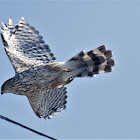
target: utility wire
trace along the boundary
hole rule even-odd
[[[20,126],[33,132],[41,136],[43,136],[52,140],[58,140],[47,135],[32,129],[26,126],[19,123],[8,118],[1,115],[0,114],[0,118],[7,121],[15,124]]]

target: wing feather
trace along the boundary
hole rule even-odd
[[[39,35],[39,33],[35,28],[31,26],[26,22],[24,18],[21,18],[21,19],[18,25],[15,25],[13,28],[13,22],[10,18],[8,21],[8,27],[3,23],[2,22],[3,28],[0,28],[2,32],[1,36],[2,38],[3,44],[7,54],[12,64],[15,69],[15,71],[19,73],[32,67],[44,64],[49,62],[53,62],[55,59],[55,58],[48,45],[44,43],[43,37]]]
[[[37,93],[35,92],[27,96],[30,103],[32,107],[32,108],[37,116],[41,118],[50,118],[54,115],[58,114],[60,111],[65,109],[66,107],[65,103],[66,104],[67,103],[66,99],[67,97],[66,92],[67,94],[66,89],[66,87],[61,87],[63,88],[50,89],[46,91],[47,90],[41,91],[39,92],[41,93]]]

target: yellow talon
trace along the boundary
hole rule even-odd
[[[67,69],[62,69],[63,72],[71,72],[73,70]]]
[[[74,80],[74,77],[69,78],[67,81],[65,81],[64,85],[66,85],[70,83]]]

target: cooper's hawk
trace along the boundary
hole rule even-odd
[[[66,98],[67,98],[65,85],[69,83],[76,77],[92,77],[97,74],[111,72],[113,67],[115,63],[113,59],[111,59],[112,55],[112,51],[106,49],[104,45],[97,48],[88,52],[82,51],[75,56],[68,60],[63,62],[55,62],[55,58],[48,45],[43,41],[43,37],[39,35],[39,32],[32,27],[27,23],[23,17],[22,17],[19,23],[13,27],[13,23],[11,19],[8,20],[8,26],[2,22],[3,28],[1,26],[1,36],[5,50],[16,72],[14,77],[8,80],[3,84],[1,89],[1,93],[12,93],[20,95],[26,95],[35,113],[39,117],[46,118],[50,118],[54,115],[59,113],[61,110],[66,108],[65,103],[66,105]]]

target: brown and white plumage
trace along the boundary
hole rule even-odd
[[[2,33],[1,34],[2,39],[4,47],[9,58],[14,68],[16,73],[15,77],[8,80],[3,84],[2,88],[2,93],[11,93],[28,96],[27,97],[34,111],[38,117],[46,118],[50,118],[54,115],[58,114],[61,110],[66,108],[66,98],[67,98],[65,85],[69,83],[76,77],[92,77],[96,74],[110,72],[112,71],[112,67],[115,63],[113,59],[111,59],[112,55],[112,52],[107,50],[105,46],[101,46],[89,52],[82,51],[78,54],[67,61],[61,62],[54,62],[55,58],[48,45],[43,41],[43,37],[39,35],[39,32],[37,31],[26,22],[24,18],[21,18],[19,24],[13,27],[13,23],[11,19],[8,20],[8,26],[2,22],[3,27],[0,28]]]

